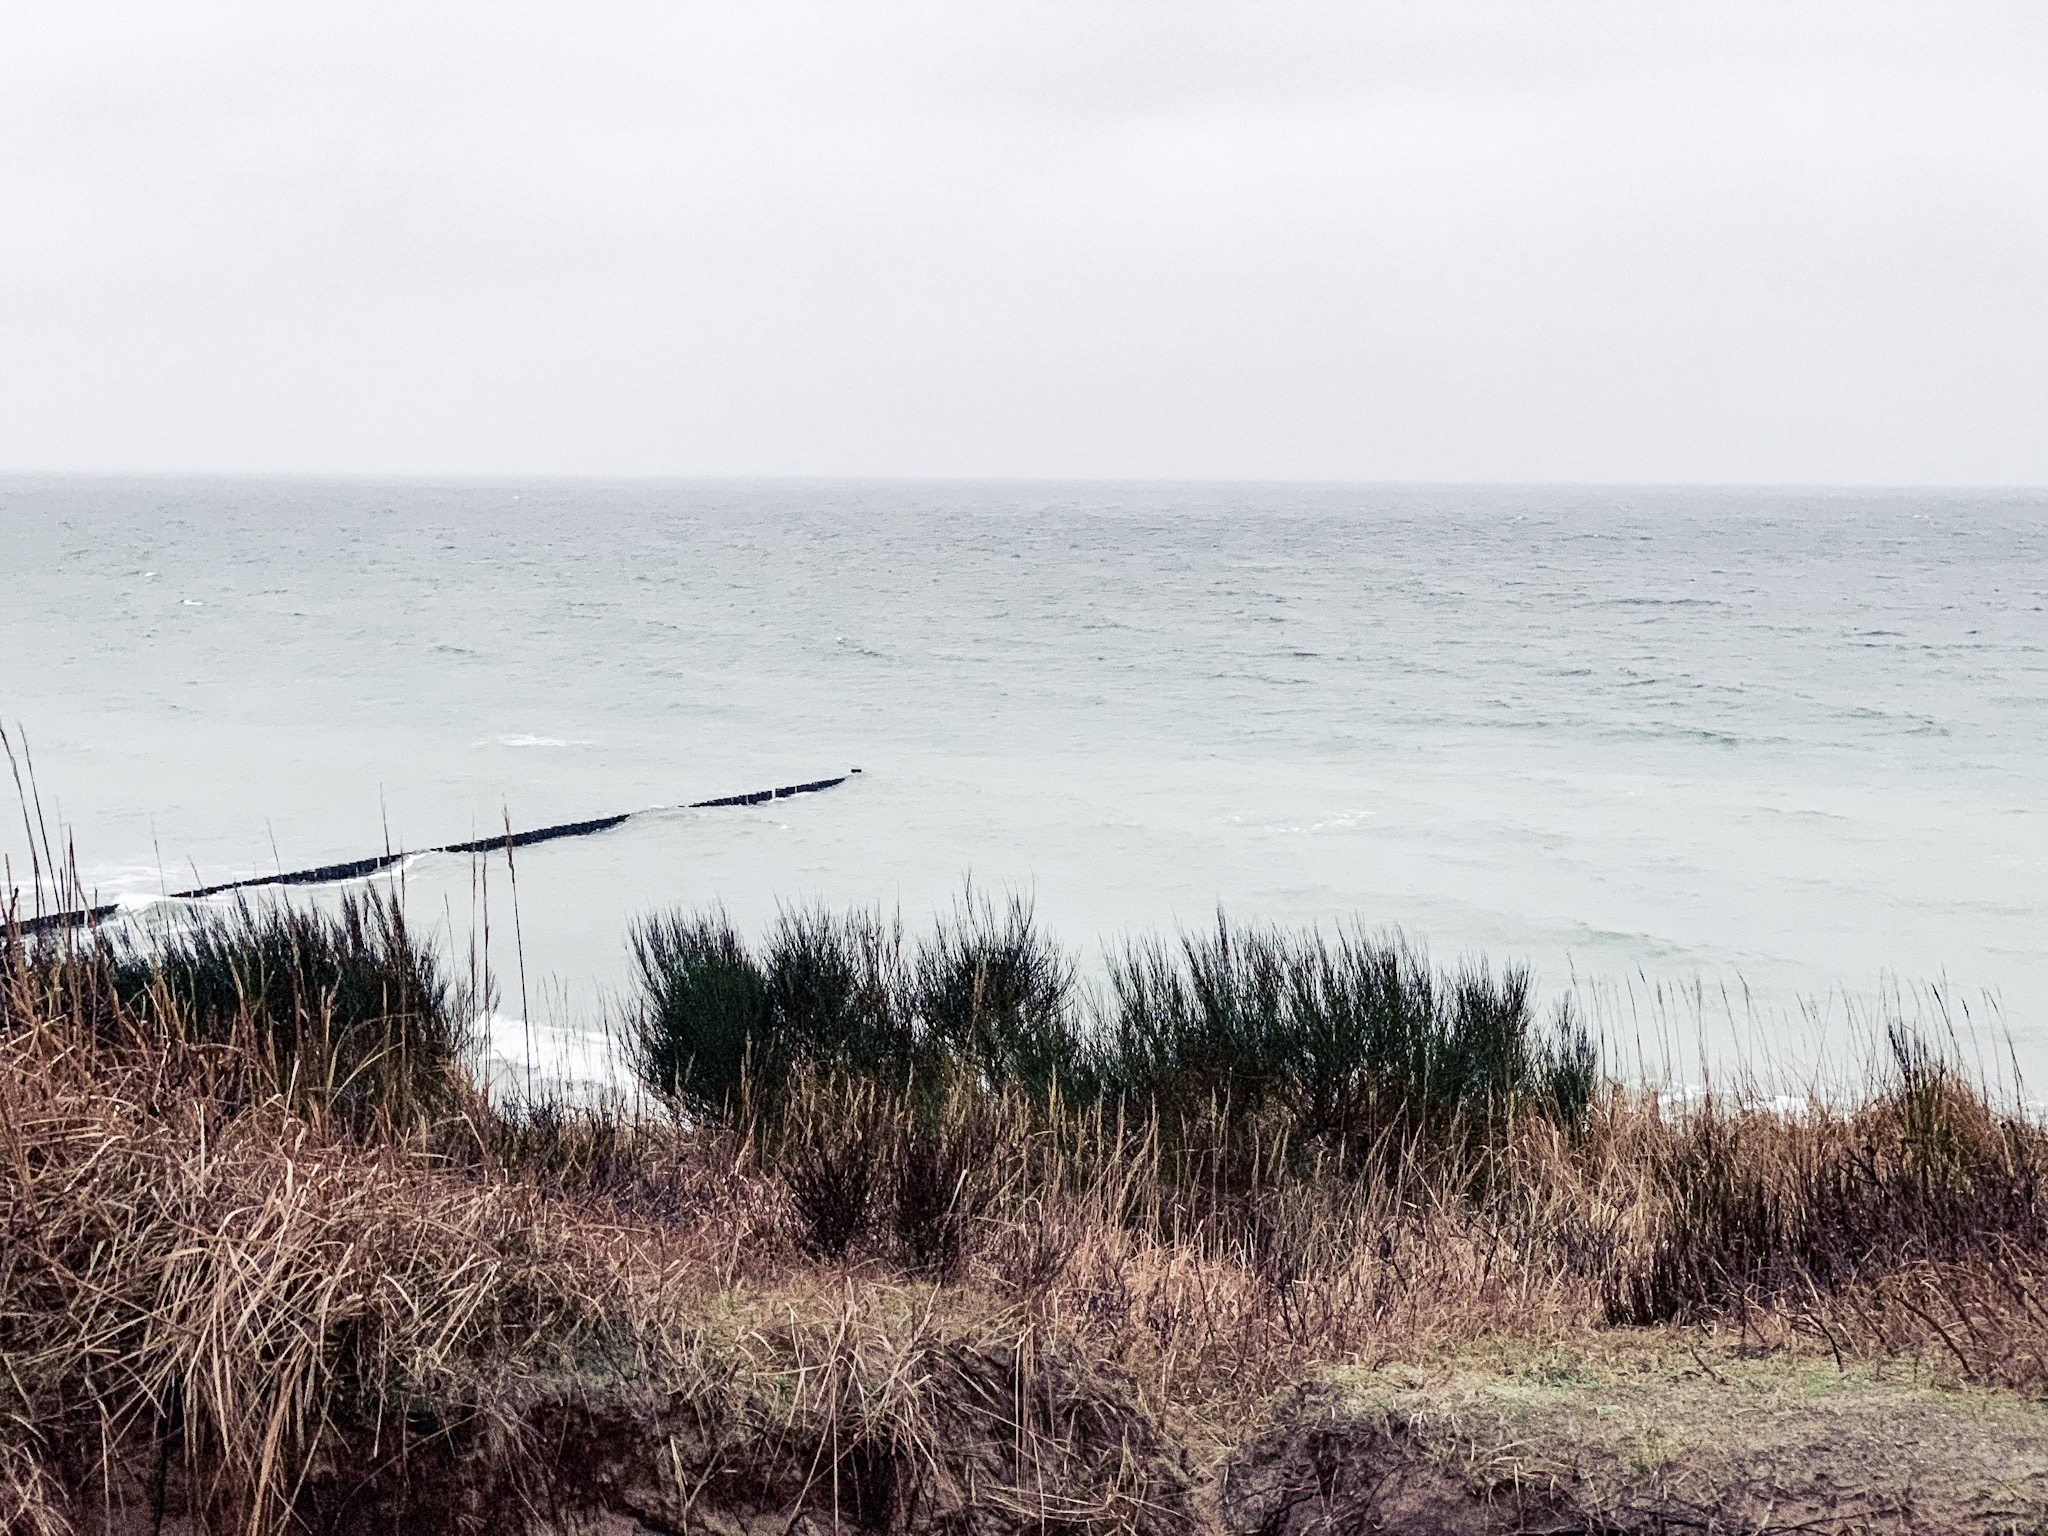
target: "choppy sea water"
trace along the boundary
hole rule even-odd
[[[743,810],[662,812],[601,835],[521,851],[515,922],[504,868],[491,875],[492,960],[503,1010],[589,1031],[627,980],[626,924],[652,907],[721,901],[745,927],[762,928],[781,902],[882,905],[921,927],[963,884],[1031,892],[1047,925],[1091,957],[1125,935],[1238,918],[1401,927],[1441,958],[1525,959],[1552,990],[1575,984],[1622,1033],[1677,996],[1762,1040],[1886,992],[2000,1021],[2038,1078],[2048,1059],[2048,493],[1342,487],[1338,485],[144,481],[14,478],[0,482],[0,718],[27,731],[47,819],[74,840],[86,883],[113,897],[459,839],[864,769],[842,790]],[[406,868],[407,904],[464,947],[482,931],[475,860],[444,856]],[[27,835],[10,823],[0,847],[22,880]]]

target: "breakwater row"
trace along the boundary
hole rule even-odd
[[[501,835],[417,849],[385,852],[359,859],[205,885],[164,894],[166,900],[194,900],[257,887],[323,885],[366,878],[412,857],[433,854],[485,854],[612,830],[639,815],[674,809],[710,809],[751,806],[837,787],[862,770],[855,768],[839,776],[690,802],[679,806],[659,806],[516,832],[508,829]],[[55,912],[37,913],[19,920],[21,932],[33,933],[101,923],[121,910],[120,903],[87,904]]]

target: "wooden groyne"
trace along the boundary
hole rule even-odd
[[[169,893],[162,899],[179,900],[199,899],[256,887],[318,885],[366,878],[407,859],[424,854],[484,854],[610,830],[641,814],[674,809],[707,809],[748,806],[834,788],[862,770],[857,768],[835,777],[691,802],[681,806],[658,806],[635,811],[419,849],[385,853],[361,859],[207,885]],[[19,929],[25,934],[100,923],[120,911],[118,902],[20,918]]]

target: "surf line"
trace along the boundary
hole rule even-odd
[[[676,806],[655,806],[613,815],[420,849],[386,853],[367,858],[201,886],[166,894],[164,900],[193,900],[256,887],[328,884],[365,878],[410,858],[426,854],[484,854],[610,830],[639,815],[678,809],[709,809],[750,806],[837,787],[862,770],[855,768],[840,776],[740,794],[722,796]],[[121,910],[119,902],[19,919],[19,932],[26,933],[96,924]]]

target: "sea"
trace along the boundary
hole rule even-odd
[[[0,712],[22,770],[27,812],[0,829],[0,853],[27,909],[33,848],[71,849],[88,890],[159,922],[167,890],[641,810],[616,829],[494,856],[426,855],[394,867],[408,910],[466,976],[489,970],[494,1060],[574,1078],[632,1013],[629,925],[651,911],[719,905],[753,935],[790,907],[877,908],[916,934],[973,888],[1025,897],[1093,979],[1121,944],[1233,921],[1400,933],[1445,966],[1526,964],[1548,1009],[1569,1000],[1618,1054],[1690,1066],[1736,1055],[1793,1081],[1836,1048],[1815,1042],[1901,1017],[1955,1031],[2039,1080],[2048,1058],[2048,492],[1041,482],[0,478]],[[681,810],[689,803],[858,769],[837,789],[750,806]]]

